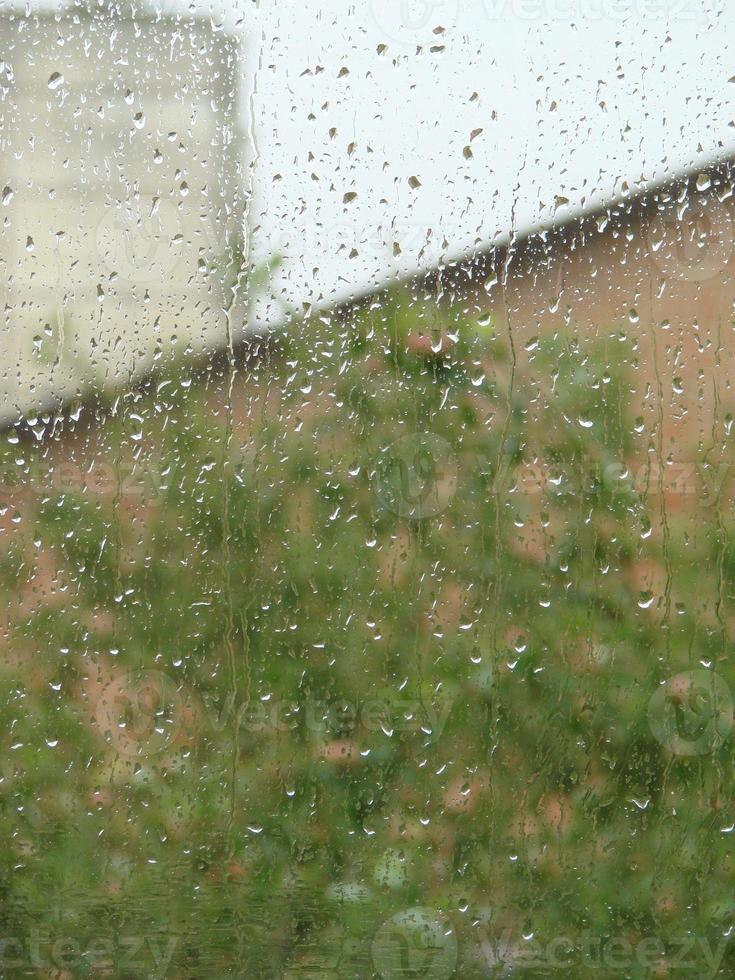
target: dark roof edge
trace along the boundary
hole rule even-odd
[[[396,288],[413,288],[421,290],[422,285],[434,295],[438,277],[445,283],[476,278],[504,261],[509,248],[518,257],[541,246],[546,253],[552,252],[582,234],[598,233],[597,223],[604,215],[614,222],[626,224],[659,210],[664,205],[696,189],[696,182],[705,174],[709,179],[709,186],[701,192],[710,195],[725,187],[732,191],[735,180],[735,157],[730,153],[722,153],[686,170],[675,177],[668,177],[630,193],[621,193],[586,210],[580,208],[559,220],[553,220],[516,232],[508,231],[494,243],[447,258],[441,265],[408,275],[391,283],[367,288],[332,306],[319,307],[313,314],[323,314],[330,311],[344,313],[379,297]],[[254,332],[262,332],[263,327],[254,326]]]
[[[366,288],[335,304],[312,308],[306,318],[328,314],[343,318],[397,289],[410,289],[429,298],[435,295],[438,283],[445,287],[445,294],[488,273],[504,261],[509,248],[519,257],[541,247],[547,254],[567,244],[578,236],[598,233],[597,222],[600,217],[608,216],[611,221],[628,224],[693,190],[703,174],[709,177],[709,184],[701,192],[711,195],[723,187],[732,188],[735,178],[735,157],[723,155],[708,162],[692,167],[678,176],[666,179],[629,194],[622,194],[589,210],[515,234],[509,232],[495,244],[447,260],[439,266],[411,274],[392,282]],[[112,410],[117,398],[133,392],[143,392],[159,379],[158,371],[143,372],[127,389],[114,395],[87,393],[66,401],[60,401],[0,424],[0,431],[15,430],[19,436],[31,438],[39,419],[49,419],[45,424],[51,431],[68,420],[83,427],[101,422]],[[234,363],[240,367],[251,364],[273,349],[282,324],[274,327],[266,323],[253,323],[233,348]],[[205,352],[189,363],[190,374],[201,380],[226,371],[231,360],[226,348]]]

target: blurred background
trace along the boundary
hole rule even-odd
[[[733,52],[727,5],[678,0],[377,0],[300,6],[288,0],[215,6],[172,3],[0,4],[0,408],[0,872],[0,973],[11,976],[301,977],[604,976],[733,975],[733,766],[735,574],[733,555]]]

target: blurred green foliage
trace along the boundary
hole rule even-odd
[[[662,489],[656,443],[631,423],[627,349],[621,340],[581,341],[566,331],[527,345],[521,358],[488,321],[400,296],[345,316],[299,323],[234,372],[193,375],[181,367],[118,400],[95,426],[80,420],[3,449],[6,499],[1,573],[9,608],[3,664],[0,888],[5,974],[51,976],[51,962],[72,976],[279,977],[462,976],[732,975],[733,787],[729,730],[707,743],[712,707],[699,706],[705,751],[681,756],[655,732],[650,713],[688,707],[651,699],[662,683],[683,671],[714,670],[731,686],[735,676],[729,655],[735,567],[728,545],[732,520],[724,498],[704,483],[677,510]],[[457,949],[441,933],[419,961],[380,939],[386,921],[412,946],[405,914],[418,906],[425,921],[449,923]],[[725,437],[694,473],[728,462]]]

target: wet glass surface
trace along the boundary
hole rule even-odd
[[[47,977],[336,977],[731,976],[733,971],[733,552],[733,205],[731,63],[722,9],[671,5],[383,4],[303,10],[285,0],[279,6],[0,8],[0,270],[3,342],[0,453],[0,975]]]

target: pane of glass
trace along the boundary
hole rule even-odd
[[[0,5],[0,258],[4,352],[0,374],[0,576],[2,588],[0,975],[230,977],[721,976],[732,976],[733,690],[732,428],[733,214],[731,63],[723,4],[453,0],[426,3],[165,5]]]

